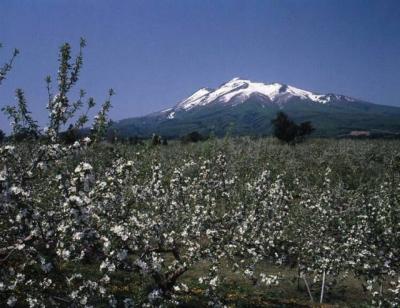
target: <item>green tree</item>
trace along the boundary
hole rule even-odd
[[[280,140],[287,142],[291,142],[295,139],[297,134],[298,128],[294,121],[290,120],[288,116],[283,112],[278,112],[276,118],[272,120],[272,123],[274,127],[274,131],[273,132],[275,137],[276,137]]]
[[[310,134],[315,130],[310,121],[303,122],[298,126],[293,120],[289,119],[288,115],[282,111],[277,113],[277,116],[271,121],[274,127],[273,133],[275,137],[285,142],[290,143],[296,142],[303,140],[306,136]]]

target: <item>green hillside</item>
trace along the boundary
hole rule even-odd
[[[151,115],[144,117],[126,119],[115,124],[114,128],[123,136],[134,136],[147,137],[155,133],[170,138],[176,138],[193,131],[197,131],[203,134],[212,134],[217,136],[232,135],[241,135],[260,136],[272,134],[271,120],[279,110],[282,110],[297,122],[311,121],[316,129],[315,136],[326,137],[333,137],[347,135],[352,131],[369,131],[372,135],[381,134],[391,135],[400,133],[400,108],[361,102],[322,104],[293,99],[281,106],[272,103],[268,104],[262,103],[253,98],[244,103],[232,106],[228,106],[221,104],[214,104],[196,108],[186,111],[177,112],[173,119],[169,119],[161,113]]]

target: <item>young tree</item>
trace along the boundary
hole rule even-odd
[[[83,100],[86,94],[85,90],[80,90],[78,99],[73,103],[68,96],[71,90],[78,81],[81,68],[83,64],[83,50],[86,45],[85,39],[81,38],[79,52],[73,64],[71,61],[71,44],[65,43],[60,47],[59,58],[59,66],[57,78],[58,83],[56,95],[52,93],[52,81],[50,76],[47,76],[45,80],[47,85],[48,99],[47,109],[49,110],[49,124],[45,134],[54,142],[58,141],[60,131],[75,115],[78,110],[83,107]],[[74,126],[78,128],[83,126],[87,121],[87,112],[78,118],[78,120]],[[95,104],[93,98],[89,98],[87,102],[87,110],[93,108]]]
[[[47,108],[49,111],[49,122],[44,131],[51,143],[59,143],[62,132],[69,125],[67,133],[79,131],[88,121],[88,111],[95,106],[94,99],[90,97],[86,102],[86,111],[78,117],[77,112],[82,109],[84,105],[85,91],[80,89],[78,98],[74,101],[69,96],[70,92],[79,80],[79,76],[83,63],[83,50],[86,45],[86,41],[81,37],[79,53],[72,62],[71,59],[71,44],[65,43],[60,47],[59,56],[59,67],[57,77],[57,94],[52,94],[52,81],[50,75],[45,78],[48,95],[48,101]],[[21,89],[17,89],[16,94],[18,102],[17,106],[6,106],[2,110],[9,118],[13,127],[13,135],[25,138],[27,136],[33,136],[37,137],[39,134],[39,128],[36,121],[33,120],[28,109],[24,93]],[[111,106],[111,97],[115,92],[110,88],[108,97],[95,119],[92,129],[94,140],[98,141],[105,135],[109,121],[107,114]],[[0,69],[0,76],[5,76],[5,72],[8,72],[16,55],[18,54],[18,50],[15,50],[14,55],[10,62]]]
[[[102,105],[100,110],[96,116],[95,117],[93,125],[91,129],[92,137],[93,137],[95,141],[99,141],[103,138],[104,138],[111,124],[111,122],[108,116],[109,111],[112,106],[111,103],[111,97],[116,94],[115,93],[113,89],[109,89],[108,97],[104,103]]]
[[[15,140],[20,141],[24,139],[31,138],[35,138],[39,135],[37,122],[32,118],[31,113],[28,109],[27,104],[24,93],[22,89],[17,89],[16,92],[17,106],[7,106],[1,109],[10,120],[13,131],[12,135]]]

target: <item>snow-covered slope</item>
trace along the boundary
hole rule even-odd
[[[222,103],[232,105],[240,104],[248,100],[251,96],[256,95],[263,98],[266,102],[270,102],[279,104],[283,104],[291,98],[293,97],[318,103],[325,104],[335,99],[351,101],[354,100],[348,97],[330,94],[323,95],[304,90],[288,85],[277,83],[266,84],[259,82],[253,82],[249,80],[237,78],[234,78],[221,86],[215,90],[203,88],[199,90],[186,99],[176,105],[172,112],[179,111],[186,111],[199,106],[203,106],[214,103]]]
[[[142,117],[123,119],[115,126],[123,136],[142,136],[149,137],[154,133],[173,138],[179,137],[194,131],[207,135],[211,133],[217,136],[223,136],[227,134],[240,135],[269,135],[272,131],[271,120],[275,117],[277,112],[284,111],[296,122],[311,121],[316,128],[317,136],[335,136],[348,134],[352,131],[377,130],[396,134],[400,132],[400,108],[378,105],[341,95],[331,94],[320,94],[279,83],[271,83],[253,82],[246,79],[235,78],[214,89],[202,88],[171,108]]]

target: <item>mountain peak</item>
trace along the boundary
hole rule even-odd
[[[177,104],[174,109],[181,110],[189,110],[198,106],[203,106],[216,103],[230,105],[236,105],[248,101],[249,98],[255,96],[259,97],[263,101],[280,105],[284,104],[292,98],[296,98],[301,100],[324,104],[332,101],[339,100],[338,95],[324,95],[305,90],[300,89],[289,85],[276,82],[267,84],[268,83],[256,82],[239,77],[236,77],[224,83],[218,89],[201,88],[186,99]],[[349,101],[352,99],[341,95],[339,99]]]
[[[236,77],[226,82],[225,84],[231,83],[242,82],[251,83],[252,81],[248,79],[239,77]]]
[[[248,79],[246,79],[238,76],[236,77],[235,77],[228,81],[227,83],[232,82],[239,81],[252,82]]]
[[[272,85],[286,85],[278,82],[267,83],[256,81],[251,80],[246,78],[239,77],[235,77],[230,80],[224,83],[223,86],[224,84],[241,83],[255,84]]]
[[[229,81],[227,81],[229,82],[227,83],[236,81],[241,80],[245,80],[243,78],[239,77],[235,77]]]
[[[128,121],[120,121],[121,130],[132,134],[149,136],[153,133],[174,137],[180,136],[195,131],[207,133],[212,132],[219,136],[223,136],[227,131],[227,127],[235,127],[235,134],[242,135],[262,135],[271,133],[271,128],[269,124],[277,112],[282,109],[295,119],[308,120],[312,122],[320,133],[325,136],[330,135],[347,134],[353,130],[370,130],[382,127],[386,127],[386,123],[397,123],[400,116],[400,108],[389,107],[376,105],[346,96],[331,93],[321,94],[305,90],[286,84],[277,82],[269,83],[257,82],[235,76],[215,89],[201,88],[173,107],[147,116]],[[400,127],[395,124],[389,127],[395,132],[400,131]]]

